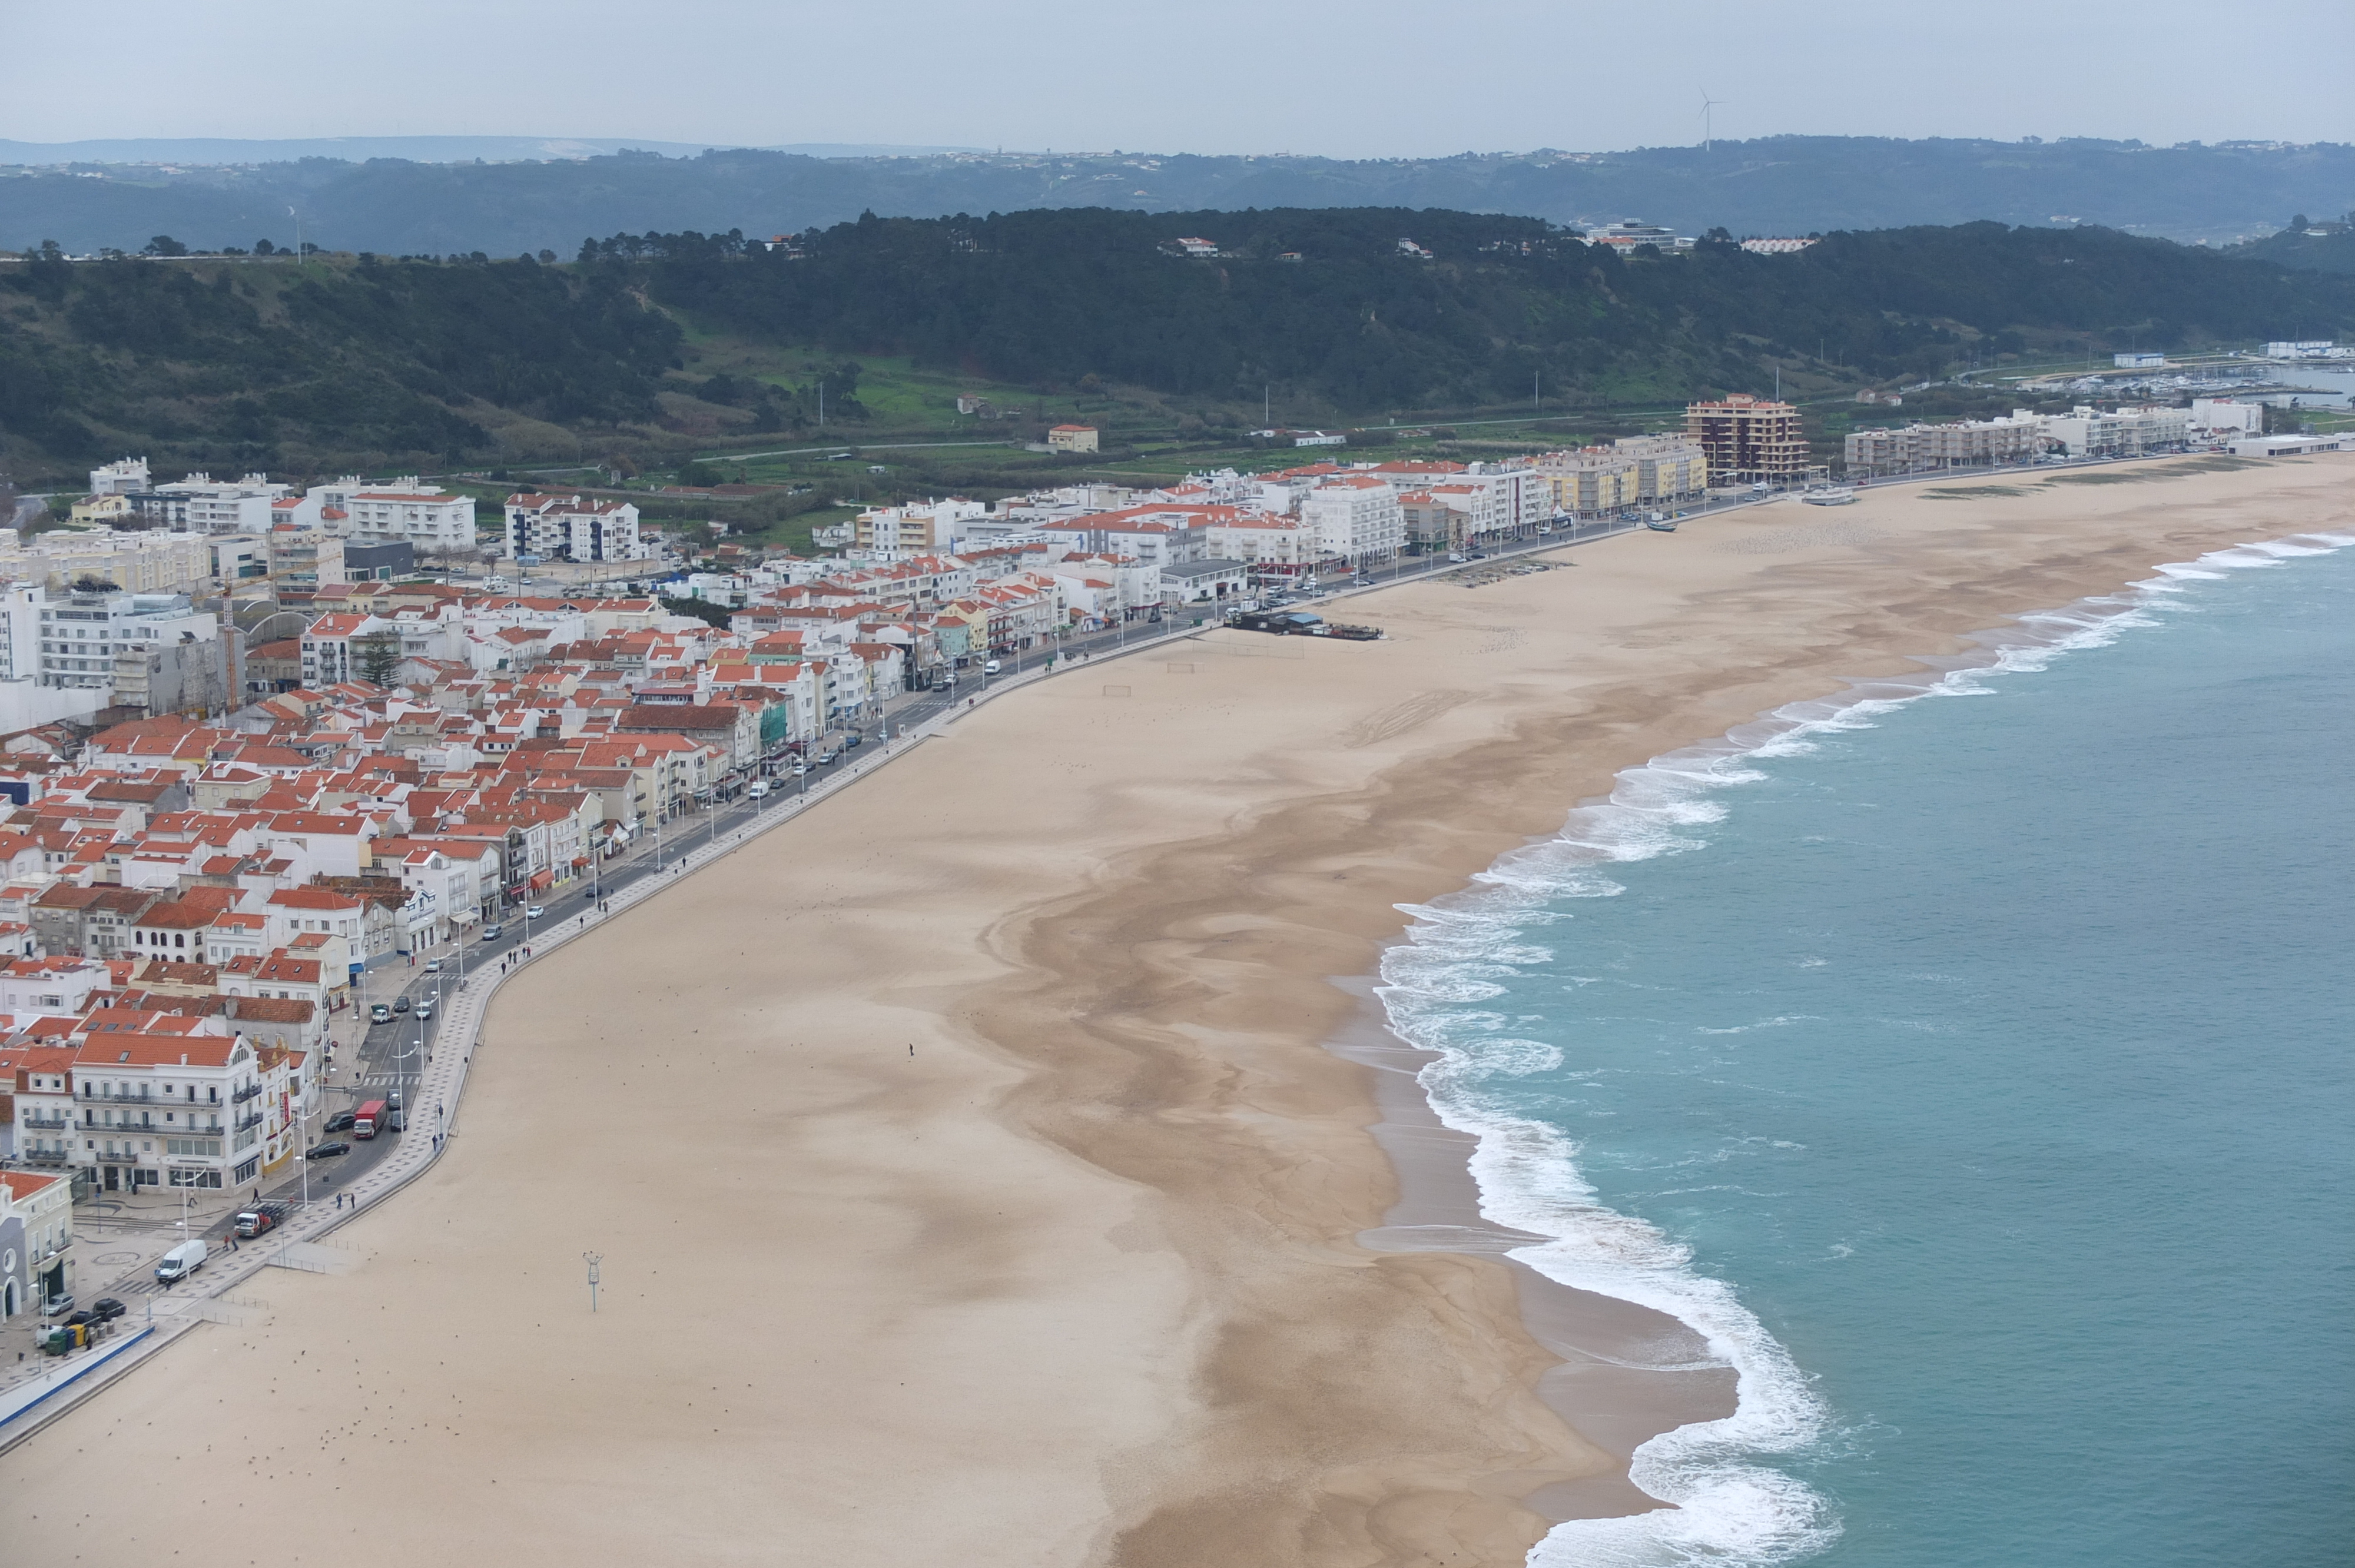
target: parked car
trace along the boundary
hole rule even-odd
[[[371,1005],[369,1018],[371,1024],[382,1024],[391,1021],[393,1013],[389,1005],[380,1002]]]
[[[431,973],[438,973],[442,971],[443,967],[443,959],[436,958],[428,960],[424,966],[426,972]]]
[[[485,926],[483,929],[481,938],[485,943],[499,940],[503,934],[503,926],[494,923]]]
[[[834,763],[841,756],[838,748],[828,747],[821,752],[817,759],[818,765],[822,767]]]
[[[801,759],[797,759],[792,765],[791,771],[794,777],[805,777],[811,770],[809,763]]]
[[[305,1151],[305,1158],[311,1160],[324,1160],[347,1155],[351,1150],[351,1144],[341,1140],[330,1140],[316,1145]]]
[[[357,1119],[356,1113],[350,1109],[332,1115],[325,1123],[324,1129],[328,1134],[351,1130]]]
[[[859,747],[862,743],[862,738],[859,734],[853,732],[846,736],[843,745],[845,750]]]
[[[91,1309],[81,1309],[72,1313],[63,1320],[66,1327],[76,1327],[96,1323],[102,1320]]]
[[[101,1298],[93,1303],[92,1311],[99,1321],[109,1321],[124,1317],[127,1311],[125,1304],[115,1298]]]
[[[43,1312],[45,1316],[58,1316],[70,1312],[74,1308],[75,1299],[70,1293],[59,1293],[48,1297],[44,1304]]]
[[[411,1010],[411,1004],[409,999],[404,996],[396,1000],[393,1005],[393,1012],[406,1014]]]
[[[392,1109],[387,1112],[386,1129],[390,1132],[398,1133],[405,1130],[405,1112],[399,1109]]]
[[[543,918],[545,915],[545,909],[543,906],[535,904],[527,906],[526,912],[527,919],[537,919]]]

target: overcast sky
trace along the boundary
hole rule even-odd
[[[755,144],[823,142],[1381,156],[1558,147],[1593,150],[1698,141],[1706,91],[1721,138],[1793,132],[1932,136],[2355,140],[2355,0],[1385,0],[984,5],[962,0],[117,0],[97,6],[0,0],[0,137],[43,142],[130,136],[291,137],[445,133],[613,136]]]

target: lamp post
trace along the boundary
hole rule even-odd
[[[587,1280],[591,1298],[592,1315],[598,1310],[597,1301],[601,1273],[602,1255],[594,1252],[585,1252],[581,1255],[587,1266]]]

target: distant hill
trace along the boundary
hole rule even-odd
[[[584,237],[623,231],[793,233],[874,214],[919,217],[1071,207],[1168,212],[1339,207],[1431,208],[1517,215],[1576,226],[1635,217],[1695,234],[1713,226],[1748,236],[1987,221],[2053,227],[2084,224],[2217,245],[2273,233],[2295,212],[2337,212],[2355,204],[2355,146],[2233,143],[2154,148],[2135,143],[1783,137],[1587,154],[1552,152],[1380,161],[1119,154],[838,156],[845,149],[600,152],[600,143],[474,138],[492,149],[454,163],[464,139],[421,139],[409,156],[355,160],[352,143],[253,144],[250,163],[225,164],[237,143],[206,143],[203,166],[144,155],[141,143],[88,144],[114,161],[58,167],[53,148],[0,176],[0,248],[28,248],[48,238],[75,253],[138,249],[159,233],[200,249],[294,243],[293,207],[308,238],[332,249],[394,255],[571,253]]]
[[[2279,233],[2226,249],[2223,253],[2232,258],[2265,261],[2294,269],[2340,273],[2355,273],[2355,211],[2339,219],[2318,222],[2305,221],[2302,216]]]
[[[2355,336],[2355,281],[2101,230],[1973,225],[1834,234],[1798,255],[1759,257],[1715,237],[1681,257],[1588,246],[1539,219],[1456,212],[1339,207],[1152,215],[1068,208],[945,220],[864,218],[808,235],[799,256],[727,235],[616,235],[562,264],[223,260],[70,262],[55,253],[0,267],[0,464],[30,480],[131,450],[184,468],[400,471],[687,449],[808,427],[823,376],[834,418],[858,421],[856,355],[887,355],[981,382],[1127,399],[1141,422],[1231,432],[1259,417],[1262,388],[1273,383],[1293,418],[1368,421],[1525,406],[1534,379],[1555,409],[1674,402],[1695,395],[1773,388],[1835,397],[1861,384],[1935,378],[1956,365],[2334,334]],[[1174,233],[1214,240],[1218,257],[1170,255]]]

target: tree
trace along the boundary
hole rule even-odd
[[[189,253],[188,247],[167,235],[158,235],[152,238],[144,249],[144,254],[153,257],[186,257]]]
[[[393,684],[403,657],[398,634],[389,632],[378,632],[358,640],[355,643],[359,673],[364,680],[380,687],[389,687]]]

